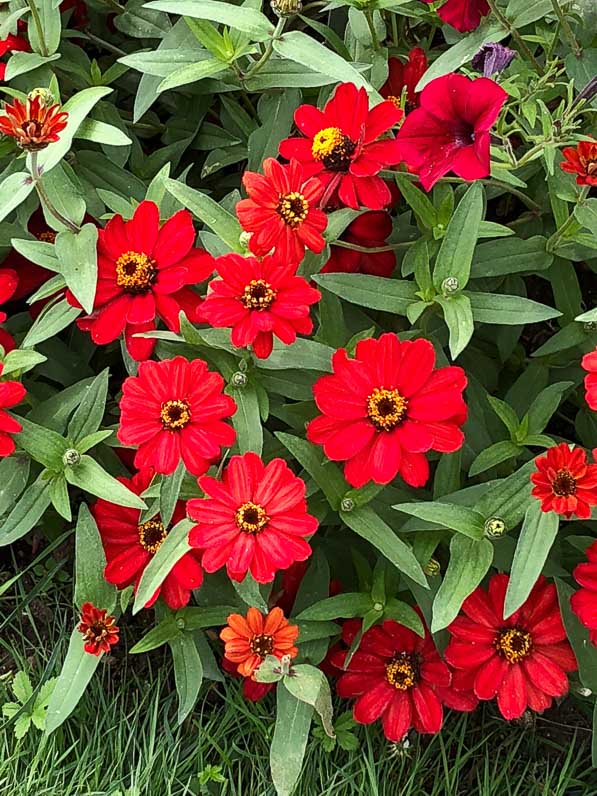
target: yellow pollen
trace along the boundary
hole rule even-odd
[[[386,665],[386,680],[395,688],[399,690],[407,690],[416,684],[417,677],[416,670],[410,655],[406,653],[402,653]]]
[[[394,95],[390,95],[385,98],[387,100],[385,101],[390,101],[396,107],[400,109],[401,109],[402,105],[401,104],[401,97],[399,97]]]
[[[235,520],[238,528],[245,533],[260,533],[268,523],[269,519],[264,508],[260,505],[250,502],[246,502],[239,507],[235,513]]]
[[[338,127],[329,127],[321,130],[313,137],[312,148],[312,154],[315,159],[321,160],[334,152],[338,147],[342,145],[345,139],[344,133]]]
[[[261,279],[253,280],[246,286],[240,299],[242,303],[247,309],[261,311],[268,309],[276,297],[277,292],[269,283]]]
[[[150,289],[155,279],[157,272],[155,261],[142,252],[127,251],[120,256],[116,261],[116,282],[118,286],[131,293],[140,293],[145,292]]]
[[[50,230],[40,232],[36,235],[37,239],[43,242],[47,242],[52,244],[56,242],[55,241],[57,233]]]
[[[155,554],[167,536],[166,530],[162,522],[158,520],[152,519],[138,525],[139,541],[143,548],[150,553]]]
[[[309,209],[309,204],[302,194],[295,192],[280,195],[276,210],[283,220],[285,224],[294,228],[305,222]]]
[[[163,403],[161,407],[160,415],[162,423],[165,429],[172,430],[179,430],[185,427],[191,421],[191,414],[189,405],[186,401],[178,400],[170,400]]]
[[[576,493],[576,480],[569,470],[564,468],[557,471],[555,477],[552,482],[552,490],[555,495],[561,497],[565,497],[573,495]]]
[[[253,636],[250,641],[250,648],[253,653],[263,658],[272,652],[274,647],[274,640],[273,636],[265,634]]]
[[[394,428],[404,420],[407,411],[408,401],[395,389],[375,388],[367,399],[367,409],[368,417],[376,428],[381,431],[388,431]]]
[[[528,656],[532,650],[533,642],[530,634],[517,628],[510,628],[500,632],[495,642],[495,646],[500,654],[507,659],[509,663],[516,663]]]

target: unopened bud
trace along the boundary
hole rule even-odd
[[[597,331],[597,321],[588,321],[584,323],[583,327],[585,332],[587,333],[591,333]]]
[[[457,278],[453,276],[449,276],[443,280],[441,286],[441,290],[444,297],[447,297],[456,293],[459,289],[459,282]]]
[[[64,467],[71,467],[77,465],[81,459],[81,455],[78,450],[74,449],[67,449],[63,455],[62,460]]]
[[[176,620],[176,625],[179,630],[184,630],[186,625],[185,620],[181,617]]]
[[[436,559],[432,557],[423,568],[424,573],[430,577],[434,577],[438,576],[441,572],[441,568],[440,564]]]
[[[287,17],[297,15],[302,11],[303,5],[301,0],[271,0],[270,5],[274,13],[279,17]]]
[[[354,510],[355,506],[354,500],[351,498],[344,497],[341,502],[341,510],[345,512],[350,512]]]
[[[239,242],[242,248],[246,251],[248,251],[249,243],[252,233],[246,231],[242,231],[239,237]]]
[[[377,612],[382,612],[384,607],[382,603],[378,602],[375,602],[373,606],[373,610],[375,610]]]
[[[236,371],[238,372],[233,373],[229,383],[234,387],[239,388],[244,388],[247,383],[247,377],[246,373],[240,371]]]
[[[55,103],[55,99],[52,93],[46,88],[41,87],[37,87],[30,91],[28,95],[28,99],[32,100],[38,97],[43,105],[50,106]]]
[[[505,522],[500,517],[492,517],[487,519],[484,525],[484,533],[487,538],[498,538],[502,536],[506,533],[507,529]]]

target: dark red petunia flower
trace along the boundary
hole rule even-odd
[[[438,733],[443,723],[443,710],[437,687],[448,687],[450,683],[450,672],[446,664],[441,660],[429,632],[422,638],[394,620],[387,620],[365,632],[358,648],[337,684],[337,693],[342,698],[356,698],[352,716],[360,724],[370,724],[381,718],[385,737],[392,742],[400,742],[411,727],[420,733]],[[351,644],[358,628],[352,621],[343,627],[343,639],[347,646]],[[334,666],[344,668],[347,651],[338,651],[331,656]]]
[[[0,132],[15,139],[19,147],[27,151],[38,151],[59,140],[59,134],[66,126],[68,118],[68,113],[62,112],[59,104],[47,105],[41,95],[37,95],[32,98],[28,98],[25,103],[17,99],[13,100],[12,104],[6,103],[4,107],[4,115],[0,115]]]
[[[141,361],[149,358],[155,346],[155,339],[135,338],[135,334],[156,330],[156,318],[160,318],[172,332],[180,331],[179,315],[182,309],[193,323],[199,319],[200,298],[189,286],[205,280],[213,271],[213,259],[202,250],[194,248],[196,234],[190,212],[182,209],[160,226],[159,211],[155,203],[143,200],[136,209],[133,218],[126,223],[119,214],[113,216],[103,230],[99,230],[98,245],[98,280],[93,313],[78,320],[77,324],[83,331],[89,331],[94,342],[99,345],[115,341],[124,330],[127,349],[134,359]],[[72,306],[81,306],[69,290],[66,297]]]
[[[445,653],[446,661],[456,669],[468,672],[473,681],[474,692],[480,700],[490,700],[497,696],[498,708],[505,719],[518,719],[527,708],[540,713],[550,706],[553,698],[563,696],[569,689],[567,673],[577,670],[576,659],[567,640],[559,609],[556,588],[541,575],[524,604],[509,619],[503,619],[504,602],[509,580],[509,575],[497,574],[491,578],[487,592],[480,586],[465,601],[462,608],[464,615],[457,618],[449,627],[451,639]]]
[[[400,121],[404,113],[390,101],[382,102],[371,109],[365,88],[357,89],[353,83],[340,84],[322,111],[311,105],[300,105],[294,116],[296,126],[307,138],[288,138],[281,142],[279,150],[283,158],[300,160],[308,176],[317,176],[326,188],[326,204],[333,202],[336,194],[342,204],[357,210],[360,206],[378,210],[390,204],[391,194],[385,182],[377,175],[382,169],[399,162],[400,156],[395,139],[379,139]]]
[[[9,34],[6,38],[0,41],[0,58],[9,53],[11,54],[18,51],[27,52],[31,50],[30,46],[27,40],[22,37],[17,35]],[[0,63],[0,80],[5,80],[6,63]]]
[[[561,151],[565,159],[560,165],[563,171],[577,175],[576,180],[577,185],[597,186],[597,141],[593,140],[589,141],[582,141],[578,143],[577,147],[566,147]]]
[[[8,268],[0,268],[0,306],[14,298],[18,289],[19,281],[19,277],[15,270]],[[0,328],[0,344],[6,353],[13,350],[16,346],[15,342],[11,335],[4,329]],[[7,315],[4,311],[0,310],[0,324],[4,323],[7,319]]]
[[[586,392],[585,399],[590,409],[597,411],[597,346],[595,350],[585,355],[581,362],[582,368],[587,371],[588,375],[584,378],[584,384]]]
[[[135,466],[139,469],[153,467],[157,473],[170,474],[175,470],[181,459],[191,474],[198,476],[206,472],[212,462],[220,457],[222,447],[233,446],[236,436],[234,429],[223,420],[236,412],[236,402],[229,396],[223,394],[224,381],[220,374],[209,371],[205,362],[199,358],[190,362],[180,356],[160,362],[148,361],[140,364],[137,377],[127,377],[122,388],[120,425],[117,436],[124,445],[139,446],[135,458]]]
[[[299,635],[299,626],[290,624],[279,607],[275,607],[265,616],[256,607],[249,607],[246,618],[239,614],[230,614],[227,619],[228,623],[219,636],[225,643],[225,657],[230,663],[235,664],[238,674],[246,678],[252,677],[267,655],[272,655],[281,660],[283,656],[296,657],[298,653],[295,643]]]
[[[26,394],[26,390],[20,382],[14,381],[0,381],[0,459],[12,454],[16,447],[15,443],[11,435],[22,431],[22,425],[5,410],[13,407],[22,401]],[[0,362],[0,378],[4,368],[4,364]]]
[[[416,86],[428,67],[427,57],[424,50],[418,46],[410,50],[406,64],[396,57],[390,57],[388,61],[389,74],[388,78],[380,90],[381,96],[392,102],[399,108],[405,107],[410,111],[417,107],[420,93],[416,91]]]
[[[490,8],[486,0],[446,0],[437,11],[438,15],[442,21],[450,25],[461,32],[469,32],[476,29],[480,24],[482,18],[490,13]],[[422,0],[429,4],[436,0]]]
[[[597,540],[586,550],[587,562],[580,563],[574,570],[573,576],[581,588],[571,596],[571,608],[584,626],[588,628],[591,642],[597,646]]]
[[[98,608],[89,602],[82,604],[80,624],[77,629],[83,634],[85,652],[97,656],[110,651],[111,647],[119,642],[119,628],[115,623],[115,617],[107,615],[107,610]]]
[[[236,210],[239,221],[244,230],[252,233],[249,240],[249,249],[258,256],[263,256],[274,250],[280,261],[297,265],[303,258],[307,248],[319,254],[326,244],[321,233],[326,229],[327,217],[317,206],[323,194],[323,186],[320,181],[310,176],[295,159],[287,166],[282,165],[272,158],[267,158],[263,163],[263,175],[248,171],[243,174],[243,183],[250,198],[237,202]]]
[[[333,245],[331,249],[331,256],[321,270],[322,273],[332,272],[361,273],[385,277],[390,277],[396,265],[396,258],[393,251],[377,252],[369,253]],[[386,246],[386,240],[392,231],[392,222],[388,213],[383,211],[370,211],[358,216],[347,228],[340,238],[344,242],[366,248],[372,249]]]
[[[309,314],[310,306],[320,300],[321,295],[319,291],[309,286],[305,279],[296,275],[296,264],[282,261],[277,255],[266,256],[261,260],[236,254],[228,254],[218,258],[215,262],[217,273],[222,278],[210,282],[206,299],[201,308],[202,318],[213,327],[232,327],[231,340],[233,345],[242,348],[251,345],[257,358],[266,358],[271,354],[274,336],[288,345],[296,340],[297,333],[310,334],[314,328]]]
[[[392,333],[385,333],[377,340],[370,338],[357,343],[354,359],[349,358],[345,349],[339,349],[332,358],[333,374],[321,377],[313,386],[315,401],[322,414],[309,423],[306,435],[310,441],[323,446],[326,456],[332,461],[346,461],[343,475],[352,486],[359,487],[370,481],[385,485],[399,474],[411,486],[423,486],[429,478],[429,465],[424,454],[428,451],[454,452],[462,446],[464,438],[461,428],[467,417],[467,407],[461,395],[468,381],[462,368],[453,366],[435,369],[435,351],[429,340],[401,341]]]
[[[170,529],[186,516],[183,502],[178,500],[170,525],[166,528],[158,514],[142,523],[140,510],[116,505],[100,498],[92,507],[92,512],[97,524],[106,556],[107,564],[104,573],[105,580],[121,589],[133,584],[136,591],[143,572],[167,536]],[[191,591],[201,586],[203,578],[199,552],[191,549],[177,562],[145,606],[150,608],[160,596],[171,609],[178,610],[187,605],[190,599]],[[139,496],[149,486],[154,472],[148,469],[135,474],[132,479],[122,478],[117,479]]]
[[[573,514],[583,520],[591,517],[591,506],[597,505],[597,465],[588,463],[586,453],[581,447],[571,449],[567,443],[562,443],[547,450],[546,454],[535,459],[537,470],[531,476],[531,482],[535,485],[531,494],[541,501],[541,507],[544,512],[553,511],[569,519]]]
[[[258,583],[270,583],[274,578],[276,571],[288,568],[293,562],[307,559],[311,553],[311,548],[304,538],[316,532],[319,523],[316,518],[307,513],[305,482],[296,476],[282,459],[277,458],[265,465],[257,454],[249,452],[241,456],[232,457],[220,480],[210,477],[199,478],[199,485],[208,498],[190,500],[187,504],[187,515],[198,524],[191,529],[188,543],[204,550],[202,562],[205,571],[211,573],[225,566],[229,577],[236,581],[242,581],[249,571]]]
[[[473,79],[453,73],[434,79],[424,88],[420,96],[420,107],[409,113],[398,134],[398,142],[401,158],[411,170],[417,173],[424,189],[429,191],[438,180],[450,171],[469,182],[490,175],[490,130],[508,97],[507,93],[494,81],[484,77]]]

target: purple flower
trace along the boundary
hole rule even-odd
[[[477,71],[482,73],[485,78],[501,72],[509,65],[517,53],[513,50],[498,43],[488,43],[483,45],[473,58],[471,62],[473,68]]]

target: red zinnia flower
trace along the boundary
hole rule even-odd
[[[234,429],[222,421],[236,412],[236,403],[231,397],[223,394],[224,381],[220,374],[208,371],[205,361],[197,359],[190,362],[180,356],[160,362],[148,361],[140,364],[137,377],[127,377],[122,388],[123,395],[120,402],[121,416],[118,438],[124,445],[139,445],[135,458],[135,466],[139,469],[152,467],[159,473],[168,474],[173,473],[181,459],[189,471],[196,476],[205,473],[212,462],[219,458],[222,447],[233,446],[236,435]]]
[[[317,530],[318,520],[307,512],[304,481],[293,474],[284,460],[277,458],[265,465],[256,453],[250,453],[232,457],[220,480],[210,477],[199,478],[199,485],[208,497],[187,502],[187,512],[190,518],[198,523],[189,533],[189,543],[204,550],[202,562],[205,571],[211,573],[226,565],[227,573],[233,580],[242,581],[248,572],[260,583],[270,583],[278,569],[287,569],[294,561],[304,561],[311,553],[311,547],[303,537],[310,536]]]
[[[353,711],[354,720],[362,724],[369,724],[381,718],[385,736],[389,741],[400,742],[412,726],[420,733],[438,733],[444,721],[442,703],[436,690],[438,686],[448,687],[450,683],[450,673],[448,667],[440,658],[430,635],[426,630],[424,639],[394,620],[386,620],[380,625],[373,627],[364,633],[360,645],[337,684],[337,695],[346,698],[357,698]],[[351,622],[343,626],[343,640],[348,646],[352,643],[358,628],[357,623]],[[338,651],[331,656],[333,665],[344,668],[347,651]]]
[[[313,387],[316,404],[323,414],[310,422],[306,433],[309,441],[323,445],[326,456],[332,461],[346,461],[344,476],[352,486],[361,487],[370,480],[382,484],[388,483],[399,473],[410,486],[423,486],[429,477],[429,466],[424,453],[430,450],[453,453],[463,445],[464,436],[460,428],[466,420],[467,410],[462,394],[467,382],[465,372],[457,365],[434,370],[435,352],[431,343],[424,339],[401,342],[394,333],[385,333],[377,340],[370,338],[357,343],[354,359],[349,358],[345,349],[339,349],[332,358],[333,374],[321,377]]]
[[[97,657],[102,653],[110,651],[111,647],[118,643],[119,637],[119,627],[115,625],[115,617],[107,615],[107,609],[99,609],[89,602],[82,604],[81,613],[81,619],[78,629],[84,636],[84,651]]]
[[[401,108],[403,91],[405,94],[405,105],[407,109],[411,110],[418,106],[418,100],[420,92],[416,92],[416,86],[427,69],[428,63],[425,51],[419,47],[412,48],[405,64],[398,57],[390,57],[388,61],[389,73],[388,78],[380,90],[382,97],[393,102],[397,107]]]
[[[546,454],[535,459],[537,470],[531,476],[531,481],[535,486],[531,493],[541,501],[541,507],[544,512],[553,511],[569,519],[574,514],[581,519],[588,519],[591,515],[591,506],[597,505],[597,465],[588,464],[585,450],[577,446],[571,450],[567,443],[562,443],[547,450]]]
[[[18,51],[29,52],[31,48],[27,40],[17,35],[9,34],[6,38],[0,41],[0,58],[8,53],[12,53]],[[0,80],[4,80],[6,69],[6,63],[0,63]]]
[[[136,590],[144,570],[165,539],[170,529],[186,516],[183,502],[178,500],[169,528],[165,527],[158,514],[144,522],[140,522],[141,512],[135,509],[119,506],[99,498],[91,508],[102,539],[107,562],[104,574],[106,581],[122,588],[134,584]],[[164,602],[172,609],[177,610],[187,605],[190,599],[191,591],[200,587],[203,580],[203,574],[200,564],[200,554],[196,551],[188,551],[175,565],[145,607],[151,607],[161,593]],[[140,495],[150,484],[153,474],[150,469],[136,473],[132,479],[122,478],[118,479],[134,493]]]
[[[438,15],[442,21],[450,25],[461,32],[469,32],[476,29],[479,25],[482,17],[490,13],[490,8],[486,0],[446,0],[437,11]],[[429,4],[436,0],[422,0]]]
[[[15,139],[19,147],[28,151],[38,151],[59,140],[59,134],[66,126],[68,118],[68,113],[60,111],[60,104],[46,105],[42,97],[37,95],[23,103],[19,99],[14,99],[12,104],[6,103],[4,107],[5,115],[0,115],[0,132]]]
[[[585,399],[590,409],[597,411],[597,346],[594,351],[587,354],[582,359],[581,365],[588,373],[584,380],[584,384],[586,392]]]
[[[506,720],[519,718],[528,706],[533,711],[541,712],[551,705],[552,698],[563,696],[568,690],[568,679],[566,673],[577,670],[577,664],[562,623],[555,586],[541,576],[524,604],[509,619],[503,619],[504,600],[509,580],[509,575],[499,574],[491,578],[487,592],[480,586],[465,601],[462,608],[465,615],[457,618],[449,627],[452,638],[445,654],[446,660],[454,668],[468,672],[474,679],[474,692],[480,700],[491,700],[497,695],[498,708]]]
[[[210,281],[208,294],[202,308],[202,318],[215,327],[232,327],[231,340],[233,345],[241,348],[252,345],[256,357],[267,358],[272,351],[274,335],[286,344],[294,343],[297,333],[310,334],[314,326],[309,315],[309,307],[320,300],[321,295],[319,291],[309,286],[305,279],[296,275],[296,264],[282,261],[278,256],[267,256],[261,260],[251,257],[245,258],[237,254],[227,254],[215,260],[217,272],[222,279]]]
[[[576,148],[570,147],[566,147],[561,151],[566,161],[562,161],[560,165],[565,172],[570,173],[577,174],[576,183],[580,185],[597,186],[597,140],[579,142]]]
[[[202,299],[187,286],[203,281],[213,272],[213,259],[202,250],[194,248],[196,234],[190,213],[186,210],[179,211],[160,227],[159,211],[155,202],[143,201],[137,208],[132,219],[124,223],[121,214],[114,215],[103,230],[99,230],[98,247],[98,281],[93,313],[77,321],[80,328],[91,333],[93,341],[100,345],[115,341],[124,330],[127,349],[135,360],[144,360],[151,357],[156,340],[134,337],[135,334],[154,330],[156,316],[161,319],[172,332],[180,331],[179,314],[183,309],[191,321],[198,321],[198,309]],[[81,306],[69,291],[67,297],[72,306]]]
[[[288,138],[281,142],[279,149],[281,155],[288,159],[294,158],[301,162],[309,176],[315,175],[325,184],[327,202],[333,201],[336,192],[343,205],[356,209],[361,205],[373,209],[381,209],[391,202],[391,194],[385,182],[376,176],[381,169],[399,162],[399,152],[395,139],[377,140],[403,118],[403,112],[390,101],[383,101],[370,110],[366,89],[358,89],[351,82],[340,84],[322,112],[312,105],[302,105],[296,111],[294,117],[296,126],[308,138]]]
[[[16,447],[15,443],[10,435],[21,432],[22,430],[22,425],[8,413],[4,409],[10,409],[22,401],[26,394],[26,390],[20,382],[12,381],[0,381],[0,458],[8,456],[12,454]],[[4,368],[4,364],[0,362],[0,378]]]
[[[252,677],[267,655],[272,655],[280,659],[287,654],[292,659],[299,653],[295,643],[299,635],[299,626],[289,624],[280,607],[274,607],[265,617],[256,607],[249,607],[246,618],[239,614],[228,615],[228,625],[220,632],[220,637],[225,643],[225,658],[236,666],[237,672],[244,677]]]
[[[573,576],[581,588],[571,596],[571,607],[583,625],[588,628],[591,642],[597,646],[597,540],[586,551],[587,561],[580,564],[574,569]]]
[[[504,89],[492,80],[483,77],[474,79],[452,73],[433,80],[424,88],[420,96],[420,106],[408,115],[398,134],[401,157],[410,169],[416,172],[425,190],[430,190],[437,181],[451,170],[465,180],[471,181],[488,176],[490,172],[490,129],[496,120],[508,96]]]
[[[362,273],[385,277],[390,277],[396,265],[396,258],[393,251],[369,253],[332,245],[330,257],[322,269],[322,273],[331,272]],[[392,233],[392,222],[388,213],[383,211],[370,211],[359,216],[350,224],[342,235],[340,240],[365,248],[373,249],[386,246],[386,238]]]

